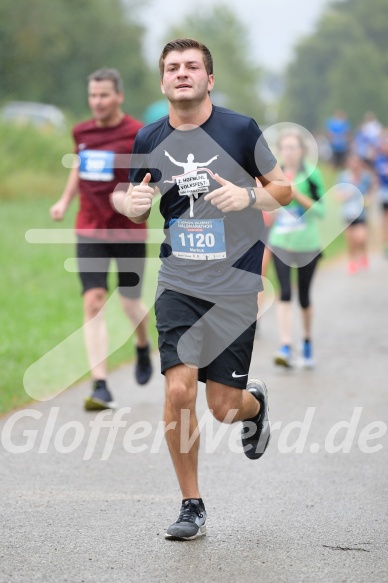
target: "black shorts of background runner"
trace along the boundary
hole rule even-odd
[[[348,153],[348,151],[334,151],[332,157],[332,162],[336,169],[337,168],[343,168],[345,165],[346,158]]]
[[[198,367],[198,380],[206,383],[207,379],[229,386],[241,389],[246,388],[254,341],[257,315],[257,294],[250,294],[245,296],[217,298],[217,304],[172,290],[166,289],[164,291],[158,290],[158,297],[155,304],[156,322],[159,335],[158,339],[161,362],[161,370],[163,374],[168,369],[179,364],[185,364]]]
[[[108,291],[108,275],[111,259],[115,259],[117,265],[118,285],[118,290],[121,296],[133,299],[138,299],[141,295],[141,286],[143,278],[146,249],[145,243],[112,243],[94,239],[78,236],[77,239],[77,254],[79,274],[82,285],[82,294],[91,289],[102,288]]]
[[[384,202],[380,203],[382,204],[382,210],[384,211],[388,211],[388,202]]]
[[[298,293],[300,306],[304,309],[308,308],[310,304],[310,291],[312,279],[318,262],[321,256],[321,253],[303,253],[289,252],[277,248],[273,248],[273,255],[274,263],[281,290],[280,297],[281,301],[290,301],[292,296],[291,279],[291,267],[296,266],[298,285]]]

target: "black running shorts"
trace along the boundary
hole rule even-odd
[[[198,368],[198,380],[205,383],[207,379],[229,386],[245,390],[251,359],[255,333],[257,313],[257,294],[241,296],[226,296],[218,299],[215,303],[168,289],[163,291],[158,290],[158,297],[155,304],[156,322],[159,335],[158,343],[161,361],[161,370],[163,375],[167,369],[182,363]]]
[[[82,285],[82,293],[95,288],[103,288],[108,290],[108,285],[107,280],[111,259],[115,259],[117,265],[118,277],[118,288],[121,295],[129,298],[136,299],[141,296],[141,286],[143,278],[146,249],[145,243],[112,243],[94,239],[78,236],[77,239],[77,253],[79,274]]]

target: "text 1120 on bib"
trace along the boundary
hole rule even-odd
[[[195,260],[210,260],[226,258],[224,219],[174,219],[170,221],[169,228],[172,250],[172,254],[176,257]]]

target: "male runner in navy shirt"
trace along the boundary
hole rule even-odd
[[[159,273],[156,310],[162,371],[165,376],[166,390],[164,419],[167,427],[166,438],[182,493],[182,505],[178,520],[167,529],[166,539],[191,540],[206,533],[206,510],[198,488],[197,467],[199,442],[195,409],[198,380],[206,383],[207,404],[217,420],[228,422],[243,421],[242,440],[246,456],[255,460],[263,454],[270,438],[266,385],[255,378],[247,381],[253,346],[257,311],[257,293],[261,288],[260,272],[263,247],[260,237],[263,226],[262,210],[272,210],[291,201],[291,189],[254,120],[226,109],[213,106],[209,96],[214,84],[212,56],[206,46],[192,39],[179,39],[166,44],[160,59],[161,87],[169,102],[169,115],[139,131],[132,152],[138,154],[135,168],[130,173],[130,188],[121,202],[121,211],[135,222],[144,222],[149,215],[156,189],[161,192],[160,211],[164,218],[166,238],[161,248],[162,266]],[[193,439],[190,448],[184,438],[184,434]],[[256,188],[256,176],[264,188]]]

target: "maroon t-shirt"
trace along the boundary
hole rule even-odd
[[[128,184],[129,160],[135,137],[142,124],[126,114],[118,126],[108,127],[98,127],[94,119],[76,125],[73,130],[73,135],[76,146],[76,153],[80,156],[79,177],[80,205],[76,222],[76,232],[81,235],[105,240],[146,241],[146,223],[137,224],[115,211],[110,202],[110,195],[119,183]]]

